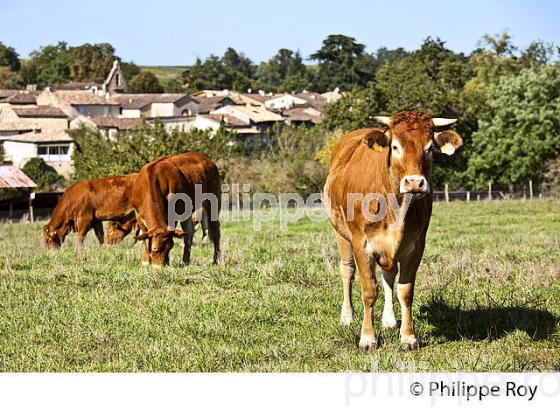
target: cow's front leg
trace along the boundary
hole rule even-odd
[[[375,275],[375,268],[370,256],[365,250],[366,241],[364,240],[357,243],[352,243],[353,252],[359,274],[361,286],[364,309],[364,314],[360,338],[359,347],[365,351],[369,351],[375,348],[377,344],[377,340],[375,330],[373,311],[373,307],[378,295],[379,287]]]
[[[419,346],[414,330],[412,315],[412,305],[413,301],[415,280],[416,274],[423,252],[423,246],[422,249],[414,252],[407,260],[401,262],[399,279],[397,287],[397,294],[401,308],[401,315],[402,319],[401,323],[400,332],[401,345],[404,350],[417,350]]]
[[[393,300],[393,291],[395,279],[397,273],[397,269],[396,264],[391,271],[386,271],[382,270],[383,281],[384,295],[384,306],[382,318],[382,329],[391,329],[395,328],[397,324],[394,311]]]
[[[353,317],[352,294],[352,285],[355,274],[355,263],[352,251],[351,243],[343,237],[336,231],[336,237],[337,245],[341,259],[340,264],[340,269],[343,285],[343,300],[341,308],[341,323],[346,326],[350,325]]]

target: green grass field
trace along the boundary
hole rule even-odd
[[[377,351],[368,355],[357,349],[362,308],[358,281],[354,284],[355,320],[349,329],[338,324],[342,291],[333,232],[329,224],[304,220],[280,232],[277,222],[266,223],[261,231],[253,232],[251,222],[223,222],[223,241],[226,263],[218,267],[211,265],[211,247],[195,246],[192,267],[179,266],[181,246],[174,247],[170,269],[157,270],[140,265],[141,247],[129,238],[120,245],[100,250],[91,232],[86,245],[87,261],[76,260],[73,235],[62,250],[49,253],[42,248],[41,224],[0,224],[0,371],[369,371],[373,366],[381,370],[498,371],[560,370],[560,204],[554,201],[534,201],[436,204],[424,259],[419,271],[414,309],[416,331],[423,348],[416,352],[401,352],[398,331],[379,332],[380,345]],[[374,312],[380,318],[383,302],[380,296]]]
[[[142,70],[151,72],[161,81],[165,81],[173,79],[180,77],[187,67],[185,66],[141,66]]]

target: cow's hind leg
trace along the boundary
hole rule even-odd
[[[208,225],[208,236],[214,247],[214,251],[213,262],[216,264],[220,264],[223,262],[223,258],[220,246],[220,224],[218,220],[214,221],[209,218]]]
[[[208,240],[209,236],[208,237],[209,232],[209,228],[208,217],[207,213],[203,211],[201,215],[200,226],[201,226],[202,234],[202,239],[201,244],[205,245],[208,244]]]
[[[404,350],[415,350],[419,348],[418,342],[415,335],[412,318],[412,305],[413,301],[415,280],[416,274],[423,252],[423,248],[416,250],[405,260],[401,262],[400,267],[399,281],[397,287],[397,294],[401,307],[401,312],[402,320],[400,330],[401,345]]]
[[[384,306],[382,318],[382,329],[390,329],[395,328],[397,324],[394,311],[393,300],[393,292],[394,284],[397,272],[397,267],[395,263],[393,270],[389,272],[382,270],[382,277],[384,292]]]
[[[183,256],[182,261],[185,266],[190,264],[191,250],[194,234],[194,227],[193,222],[191,217],[187,220],[180,223],[183,230],[189,233],[183,237],[184,245]]]
[[[366,241],[365,238],[362,240],[352,240],[352,249],[357,266],[361,285],[363,305],[364,305],[364,314],[359,345],[360,348],[366,351],[370,351],[376,347],[377,341],[374,324],[373,307],[378,295],[379,287],[375,275],[375,265],[372,261],[371,257],[365,250]]]
[[[336,231],[336,238],[338,250],[341,258],[340,264],[340,268],[343,285],[343,301],[341,309],[341,323],[344,325],[350,325],[353,315],[353,309],[351,297],[352,293],[352,284],[354,279],[356,266],[355,267],[354,257],[352,251],[351,243],[343,237]]]

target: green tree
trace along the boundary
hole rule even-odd
[[[243,53],[238,53],[234,48],[228,47],[221,59],[221,62],[225,69],[232,72],[236,72],[241,74],[248,78],[252,78],[254,74],[254,66],[250,59],[246,57]]]
[[[55,185],[60,185],[65,179],[60,175],[51,167],[45,163],[43,159],[39,158],[32,158],[26,163],[22,169],[22,171],[36,183],[39,191],[46,191],[50,189]]]
[[[464,86],[469,77],[469,70],[466,59],[462,56],[446,48],[443,40],[427,38],[419,49],[400,59],[386,62],[377,73],[377,81],[387,100],[387,110],[392,113],[407,110],[415,110],[419,109],[428,110],[439,116],[458,116],[462,111],[460,96]]]
[[[12,71],[16,72],[20,70],[21,66],[20,62],[19,57],[14,48],[7,46],[0,42],[0,67],[8,66]]]
[[[124,77],[128,80],[132,79],[134,76],[140,73],[141,69],[138,65],[131,61],[132,62],[122,62],[120,63],[121,67]]]
[[[260,83],[268,90],[283,92],[301,91],[312,87],[312,79],[309,71],[303,63],[302,58],[298,50],[295,54],[292,50],[282,48],[278,50],[277,54],[267,61],[262,63],[258,66],[256,75]]]
[[[188,67],[183,74],[183,78],[186,83],[188,83],[190,92],[194,92],[205,89],[231,89],[232,81],[232,74],[222,64],[219,57],[212,55],[203,62],[198,58],[193,66]]]
[[[505,32],[494,36],[486,34],[481,41],[483,48],[479,49],[472,53],[469,59],[469,65],[472,69],[474,74],[472,78],[465,84],[463,95],[464,102],[467,107],[467,116],[480,119],[490,111],[487,105],[492,88],[504,77],[517,74],[523,68],[514,53],[517,48],[512,43],[510,34]]]
[[[371,82],[364,88],[360,88],[344,94],[338,101],[327,105],[322,115],[322,126],[331,131],[337,129],[341,129],[345,131],[349,131],[361,128],[376,126],[368,117],[375,115],[386,113],[386,104],[384,95],[376,83]]]
[[[141,71],[140,73],[130,79],[128,83],[131,92],[136,93],[162,93],[164,90],[156,76],[152,72],[146,71]]]
[[[102,83],[106,78],[112,67],[113,62],[116,58],[114,48],[108,43],[94,44],[87,43],[76,47],[69,47],[64,41],[54,45],[47,45],[31,53],[29,59],[24,62],[21,70],[23,81],[28,84],[34,83],[42,86],[52,84],[58,84],[70,82],[89,82]]]
[[[69,48],[66,60],[68,62],[69,76],[69,80],[73,82],[86,82],[103,83],[111,69],[114,61],[116,58],[114,49],[112,45],[106,43],[96,44],[91,44],[87,43],[80,46]]]
[[[9,67],[3,65],[0,69],[0,89],[15,89],[19,88],[22,84],[22,80],[20,75],[16,72],[12,71]]]
[[[473,153],[469,161],[468,175],[474,185],[483,187],[490,181],[502,185],[511,187],[528,182],[531,178],[536,184],[541,181],[546,170],[547,161],[558,156],[560,152],[560,115],[560,63],[552,65],[523,70],[518,75],[504,77],[498,85],[489,89],[487,105],[489,111],[480,122],[480,130],[473,135]]]
[[[56,45],[50,45],[42,47],[37,51],[32,52],[29,59],[25,61],[22,67],[22,75],[23,79],[26,84],[37,84],[41,86],[50,84],[65,83],[69,81],[70,77],[70,72],[68,60],[68,48],[66,42],[60,42]]]
[[[310,58],[319,62],[319,67],[315,83],[316,91],[324,92],[338,87],[342,90],[347,91],[352,89],[357,86],[364,86],[369,81],[374,79],[375,60],[374,57],[365,53],[365,46],[359,43],[352,37],[341,35],[329,35],[323,42],[322,48],[312,54]]]

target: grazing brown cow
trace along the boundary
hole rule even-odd
[[[107,228],[107,243],[110,245],[114,245],[119,243],[134,229],[136,229],[138,235],[138,225],[137,225],[134,213],[131,213],[130,217],[123,221],[109,221]]]
[[[184,238],[183,264],[187,265],[190,261],[190,253],[194,231],[192,217],[180,223],[183,230],[177,230],[168,222],[168,199],[171,194],[186,194],[191,201],[195,212],[202,207],[208,218],[208,235],[214,246],[214,264],[221,261],[219,215],[221,188],[219,172],[217,167],[210,159],[199,153],[188,153],[164,157],[145,165],[140,171],[132,192],[132,202],[136,212],[136,218],[143,233],[135,238],[144,241],[145,247],[143,263],[159,267],[169,264],[169,253],[173,246],[173,237]],[[208,197],[199,204],[195,196],[196,186],[200,187],[200,192]],[[185,201],[178,201],[175,206],[176,212],[181,215],[185,210]]]
[[[338,249],[340,254],[344,296],[341,312],[341,322],[348,325],[352,319],[351,290],[357,264],[362,292],[364,311],[359,347],[367,351],[377,345],[372,309],[378,295],[379,288],[375,274],[375,263],[381,266],[385,299],[382,321],[382,328],[392,328],[396,326],[392,297],[394,282],[400,265],[397,294],[401,307],[402,320],[400,330],[401,343],[404,349],[418,349],[418,344],[413,328],[411,311],[416,273],[424,250],[426,235],[431,215],[433,195],[431,189],[432,151],[440,151],[450,155],[463,144],[460,136],[452,130],[437,131],[438,127],[451,126],[456,120],[433,118],[425,112],[402,112],[390,117],[375,117],[385,128],[361,129],[345,135],[337,142],[331,157],[330,170],[324,190],[329,218],[335,229]],[[388,211],[382,220],[384,208]]]
[[[60,247],[70,232],[78,232],[78,251],[89,230],[93,228],[99,242],[103,245],[103,230],[102,221],[109,220],[123,222],[135,214],[130,200],[133,184],[137,174],[80,181],[67,189],[56,206],[50,221],[43,229],[46,248],[56,248]]]

